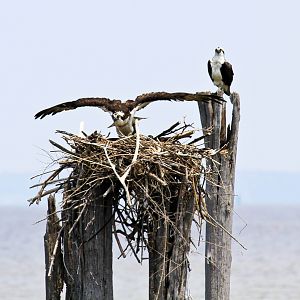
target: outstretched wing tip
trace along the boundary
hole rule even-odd
[[[49,109],[44,109],[46,110],[43,110],[35,114],[34,118],[37,119],[42,119],[48,115],[52,115],[52,116],[56,114],[58,112],[54,111],[53,111]]]
[[[36,119],[42,119],[44,117],[41,113],[40,111],[39,113],[35,114],[34,117]]]
[[[76,109],[76,108],[86,106],[91,106],[98,107],[105,111],[110,111],[110,107],[112,109],[111,100],[107,98],[100,98],[96,97],[98,98],[81,98],[74,101],[65,102],[43,110],[39,112],[35,115],[35,119],[42,119],[48,115],[52,116],[60,112],[65,111]]]

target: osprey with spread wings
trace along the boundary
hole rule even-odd
[[[111,100],[107,98],[81,98],[77,100],[62,103],[38,112],[35,116],[36,119],[39,118],[41,119],[48,115],[53,115],[62,111],[71,110],[81,107],[89,106],[101,108],[103,110],[110,113],[114,123],[110,126],[115,126],[119,136],[127,136],[135,133],[135,121],[141,118],[135,116],[135,113],[149,104],[156,101],[202,101],[206,102],[213,101],[221,103],[225,101],[220,97],[214,94],[202,93],[196,93],[194,94],[181,92],[177,93],[158,92],[154,92],[140,95],[134,100],[127,100],[126,102],[122,102],[119,100]]]

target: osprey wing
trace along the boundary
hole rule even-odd
[[[134,105],[134,110],[137,111],[145,107],[149,104],[155,101],[200,101],[207,102],[209,101],[224,102],[223,98],[214,94],[206,93],[194,93],[196,94],[181,92],[174,93],[162,92],[155,92],[151,93],[143,94],[137,97],[134,102],[130,103],[133,107]]]
[[[227,61],[223,63],[220,69],[222,75],[222,79],[224,83],[225,84],[229,86],[230,86],[233,80],[233,77],[234,73],[232,67],[232,65],[228,62]]]
[[[210,59],[207,64],[208,70],[209,75],[212,81],[213,81],[212,75],[212,71],[211,62]]]
[[[48,115],[54,115],[60,112],[75,109],[79,107],[89,106],[98,107],[107,112],[109,112],[113,110],[115,105],[117,101],[111,101],[110,99],[106,98],[80,98],[80,99],[73,101],[65,102],[54,106],[43,110],[39,112],[35,115],[35,119],[39,118],[41,119]]]

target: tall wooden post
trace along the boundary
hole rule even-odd
[[[79,210],[74,209],[74,201],[67,201],[69,194],[68,189],[64,196],[66,205],[62,214],[64,234],[63,237],[65,274],[64,274],[66,285],[66,300],[81,300],[79,299],[92,300],[96,299],[103,300],[113,300],[112,261],[112,193],[108,193],[107,197],[103,197],[104,192],[108,189],[109,185],[102,184],[102,185],[94,187],[86,198],[84,205],[81,205]],[[70,207],[68,208],[68,202],[70,202]]]
[[[226,130],[226,106],[215,103],[198,103],[199,107],[202,126],[205,129],[211,128],[213,133],[205,138],[206,147],[213,149],[223,149],[213,158],[217,163],[210,161],[207,162],[207,167],[211,168],[212,175],[206,185],[206,193],[207,191],[206,203],[208,211],[211,217],[211,223],[206,223],[205,270],[205,300],[229,300],[230,290],[231,252],[231,238],[228,232],[232,233],[232,225],[234,198],[234,191],[235,171],[237,147],[239,123],[240,117],[240,101],[238,93],[232,93],[230,99],[233,105],[232,118],[231,123]],[[217,226],[211,225],[216,224]]]
[[[187,181],[183,178],[178,192],[178,186],[170,186],[170,190],[176,193],[169,199],[161,199],[159,204],[166,217],[159,215],[153,216],[150,227],[148,237],[149,263],[149,300],[172,300],[170,299],[182,300],[186,299],[186,287],[188,264],[187,255],[190,249],[190,238],[191,226],[193,217],[195,200],[194,197],[188,197],[186,192],[189,187]]]

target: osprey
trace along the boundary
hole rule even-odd
[[[135,121],[141,118],[135,116],[135,113],[149,104],[155,101],[165,100],[172,101],[202,101],[206,102],[210,101],[223,102],[223,98],[213,94],[199,93],[194,94],[181,92],[177,93],[157,92],[139,95],[135,100],[127,100],[126,102],[122,102],[119,100],[111,100],[107,98],[81,98],[77,100],[63,103],[54,106],[41,111],[35,115],[35,119],[39,118],[41,119],[48,115],[53,115],[63,111],[75,109],[79,107],[90,106],[100,108],[106,112],[109,112],[113,120],[113,124],[109,127],[115,126],[119,136],[127,136],[135,133]]]
[[[227,95],[230,96],[230,86],[233,80],[233,75],[234,75],[233,71],[232,66],[230,63],[225,60],[224,50],[219,47],[215,49],[215,54],[213,58],[211,58],[213,59],[208,61],[208,72],[212,81],[213,81],[214,85],[218,87],[221,90]]]

